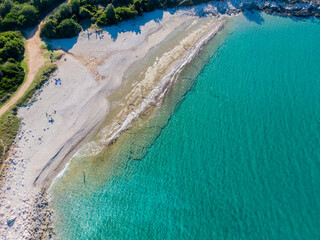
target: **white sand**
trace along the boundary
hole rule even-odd
[[[32,105],[20,109],[18,114],[22,119],[22,125],[15,142],[15,146],[9,158],[6,170],[6,177],[1,185],[0,206],[0,239],[24,239],[29,237],[33,222],[30,218],[30,212],[33,208],[34,196],[39,192],[41,187],[48,187],[52,181],[87,137],[104,119],[108,111],[108,104],[107,97],[110,92],[121,86],[123,75],[130,65],[144,57],[151,48],[161,43],[173,32],[185,24],[195,24],[200,17],[194,15],[195,11],[190,9],[176,12],[172,14],[166,11],[157,11],[147,14],[143,17],[108,28],[99,36],[93,33],[88,37],[88,31],[82,32],[78,38],[67,40],[57,40],[50,42],[53,46],[69,50],[60,61],[58,70],[36,96],[36,100]],[[151,94],[153,86],[157,85],[157,91],[162,88],[160,79],[165,76],[171,76],[170,69],[182,67],[180,60],[183,57],[185,62],[189,51],[196,53],[194,45],[206,43],[202,35],[213,36],[218,29],[214,29],[221,21],[210,18],[204,28],[196,32],[185,41],[181,43],[153,66],[155,70],[149,69],[143,84],[144,88]],[[118,35],[115,41],[108,32],[114,33],[122,29],[126,31]],[[53,78],[61,78],[62,85],[55,85]],[[6,221],[16,218],[14,225],[10,228]],[[103,129],[107,136],[113,133],[108,129]],[[125,109],[123,116],[130,116],[130,112]],[[136,86],[132,93],[131,99],[138,90]],[[150,20],[158,17],[162,17],[160,21]],[[55,120],[52,124],[48,121],[51,117]],[[203,9],[203,5],[196,10]],[[145,102],[139,102],[144,106]]]

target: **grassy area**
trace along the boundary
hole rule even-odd
[[[48,49],[46,44],[42,44],[40,47],[41,50],[47,50]]]
[[[61,52],[57,52],[49,50],[50,51],[47,51],[44,55],[44,57],[48,59],[50,58],[50,53],[52,56],[52,60],[54,61],[58,60],[62,57],[62,53]]]
[[[2,115],[0,119],[0,142],[1,164],[7,155],[9,147],[10,147],[14,140],[17,132],[19,130],[20,124],[20,120],[16,115],[16,108],[12,108]]]
[[[61,58],[62,54],[57,52],[47,51],[44,55],[46,61],[34,79],[33,82],[25,93],[18,101],[15,106],[11,107],[8,111],[1,116],[0,121],[0,167],[6,158],[8,154],[9,149],[13,142],[20,127],[21,120],[17,117],[18,106],[23,106],[27,104],[32,98],[35,92],[48,80],[50,76],[57,68],[57,65],[53,62]],[[50,58],[50,54],[52,54],[52,63]],[[23,66],[26,68],[26,63],[24,62]]]

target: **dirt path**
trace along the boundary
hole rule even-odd
[[[40,39],[40,32],[41,26],[44,22],[47,16],[51,15],[55,12],[53,10],[46,15],[37,27],[36,27],[27,34],[25,47],[27,62],[27,66],[28,72],[26,77],[26,81],[21,85],[17,92],[15,92],[13,97],[4,105],[0,109],[0,117],[12,106],[20,99],[32,83],[36,75],[45,62],[44,55],[43,57],[44,50],[40,49],[41,45],[45,43]],[[69,2],[71,0],[67,0],[60,4]]]
[[[43,57],[44,50],[41,50],[40,47],[43,43],[40,38],[40,23],[31,33],[28,34],[32,36],[26,40],[26,44],[25,48],[26,52],[27,62],[28,74],[27,72],[26,80],[15,94],[7,103],[0,108],[0,116],[3,114],[12,106],[18,101],[20,97],[22,97],[25,92],[29,87],[32,83],[35,76],[45,61],[44,56]]]

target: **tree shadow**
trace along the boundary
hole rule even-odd
[[[56,50],[60,49],[66,52],[67,52],[74,47],[73,46],[77,43],[79,36],[78,34],[76,37],[70,38],[52,39],[42,39],[48,47],[48,49],[52,50]]]
[[[114,42],[118,39],[119,34],[127,32],[131,32],[137,34],[135,35],[141,34],[141,27],[151,21],[160,22],[162,19],[165,11],[160,10],[155,10],[155,11],[144,13],[143,16],[139,16],[134,19],[129,20],[121,22],[116,25],[101,28],[102,30],[98,30],[90,29],[90,25],[86,22],[82,22],[83,31],[80,32],[80,34],[73,38],[53,39],[42,39],[50,48],[55,49],[60,49],[67,52],[77,43],[79,37],[86,37],[87,35],[89,41],[91,38],[100,39],[104,38],[104,34],[109,34]],[[170,14],[174,14],[175,10],[166,10],[166,12],[169,12]]]
[[[131,32],[137,34],[135,35],[141,34],[141,27],[151,21],[159,22],[162,20],[164,12],[163,10],[156,10],[148,13],[144,13],[143,16],[139,16],[134,19],[122,22],[116,25],[115,25],[108,27],[103,28],[103,30],[107,32],[111,37],[112,41],[116,41],[120,33]],[[174,10],[170,11],[168,11],[172,14],[174,14]]]
[[[255,22],[255,23],[260,25],[264,22],[264,18],[261,16],[261,12],[256,10],[245,10],[244,9],[243,14],[246,18],[248,20],[251,22]]]
[[[38,24],[37,26],[31,27],[21,30],[21,32],[26,40],[28,40],[32,38],[33,36],[34,38],[34,36],[38,30],[40,26]]]

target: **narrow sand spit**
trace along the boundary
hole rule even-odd
[[[116,138],[145,107],[159,99],[178,71],[196,55],[200,48],[221,29],[226,17],[217,18],[211,15],[204,20],[199,18],[199,10],[204,10],[204,5],[194,8],[177,11],[155,11],[133,21],[129,21],[107,29],[100,33],[89,30],[82,32],[78,38],[52,41],[50,45],[67,51],[60,61],[58,70],[45,86],[37,93],[33,102],[27,106],[20,109],[18,114],[22,119],[22,125],[17,137],[5,171],[4,179],[1,184],[0,207],[1,216],[0,221],[0,239],[27,239],[34,237],[51,213],[41,213],[37,209],[48,205],[47,201],[38,204],[42,189],[48,187],[79,147],[105,118],[109,108],[107,98],[110,93],[121,86],[124,74],[131,65],[144,57],[153,47],[158,46],[173,33],[186,26],[196,26],[184,39],[162,56],[146,71],[144,80],[134,86],[130,94],[127,98],[127,105],[134,102],[135,108],[125,106],[123,112],[118,116],[116,122],[120,119],[123,123],[122,127],[115,129],[111,126],[100,133],[102,139],[98,148],[103,147],[108,140]],[[61,79],[61,84],[55,81]]]

